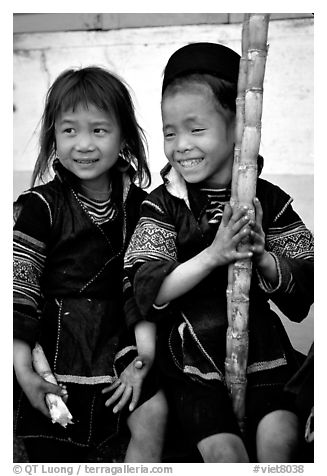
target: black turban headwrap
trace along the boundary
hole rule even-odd
[[[202,43],[192,43],[185,46],[174,52],[168,61],[164,73],[162,89],[162,95],[168,84],[172,82],[175,78],[189,74],[196,73],[208,73],[237,84],[238,78],[240,55],[231,49],[223,45],[214,43],[200,42]]]

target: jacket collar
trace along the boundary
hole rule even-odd
[[[184,201],[186,205],[192,212],[196,219],[200,220],[207,207],[209,200],[208,196],[201,191],[198,184],[191,184],[187,183],[179,172],[168,163],[161,171],[161,175],[167,190],[171,195]]]
[[[189,209],[191,208],[189,202],[188,189],[185,181],[183,177],[168,163],[161,171],[161,175],[165,186],[168,192],[172,195],[184,201]]]
[[[198,221],[204,212],[208,203],[208,198],[205,194],[201,192],[197,184],[188,184],[179,172],[168,163],[162,170],[161,173],[167,191],[173,196],[183,200],[186,205],[193,214]]]

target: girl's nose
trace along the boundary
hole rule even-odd
[[[190,143],[189,139],[186,134],[179,134],[177,138],[177,144],[176,146],[177,152],[183,153],[191,149],[192,148]]]
[[[87,151],[94,150],[95,148],[94,141],[93,143],[92,135],[88,133],[84,133],[78,135],[75,147],[77,151]]]

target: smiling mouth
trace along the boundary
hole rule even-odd
[[[204,159],[203,157],[198,159],[193,159],[181,160],[178,162],[181,167],[186,168],[190,168],[198,166]]]
[[[94,163],[98,161],[98,159],[73,159],[73,161],[79,164],[90,164]]]

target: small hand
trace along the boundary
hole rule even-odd
[[[133,411],[137,404],[141,393],[142,383],[150,369],[152,364],[149,360],[141,356],[138,356],[131,362],[121,374],[120,376],[114,383],[102,390],[102,393],[107,393],[116,390],[105,403],[106,407],[111,405],[119,400],[113,409],[114,414],[118,412],[130,401],[129,407],[129,411]]]
[[[60,389],[61,387],[62,392],[61,396],[65,404],[66,404],[68,399],[68,395],[67,388],[65,384],[59,383]]]
[[[256,263],[259,267],[261,262],[264,258],[266,253],[265,248],[265,234],[262,227],[263,212],[261,204],[258,198],[254,198],[253,203],[254,201],[255,213],[255,222],[250,222],[251,230],[250,236],[251,238],[251,250],[253,253],[253,258]]]
[[[222,220],[212,244],[208,249],[212,257],[212,260],[215,260],[216,265],[226,265],[236,261],[236,260],[250,258],[252,257],[252,251],[248,248],[237,251],[238,246],[244,239],[250,235],[251,230],[249,224],[250,222],[250,218],[248,214],[248,207],[243,207],[233,211],[230,204],[226,204],[223,215]]]
[[[61,386],[50,383],[45,380],[37,374],[32,371],[26,375],[24,379],[20,379],[19,383],[21,386],[32,407],[40,411],[44,415],[49,418],[51,418],[45,399],[46,394],[51,393],[61,396],[64,400],[67,400],[67,392],[66,388],[62,388]]]

